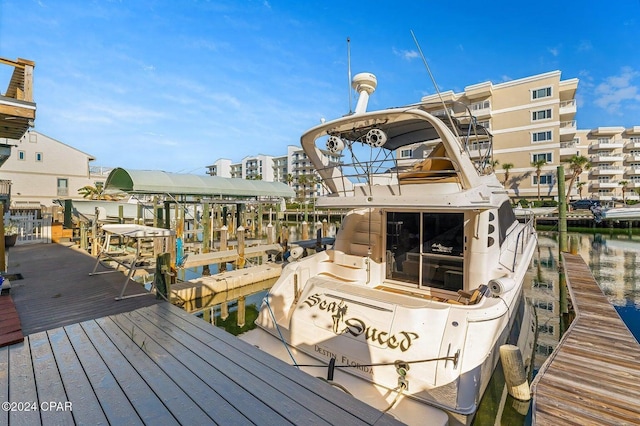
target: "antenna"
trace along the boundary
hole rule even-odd
[[[455,126],[440,92],[433,75],[418,42],[414,32],[410,30],[412,36],[422,59],[425,66],[431,79],[437,93],[443,106],[445,113],[450,121],[451,127],[457,138],[459,137],[457,126]]]
[[[351,38],[347,37],[347,44],[348,66],[348,82],[349,98],[348,96],[349,102],[349,114],[353,113],[352,112],[352,102],[351,81],[351,69],[350,48],[350,39]]]

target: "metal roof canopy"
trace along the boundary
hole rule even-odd
[[[216,176],[210,176],[170,173],[162,171],[140,170],[126,170],[122,168],[116,168],[111,171],[105,183],[105,191],[114,190],[135,194],[145,194],[149,195],[160,194],[204,196],[253,197],[277,197],[282,198],[295,196],[294,190],[282,182],[271,182],[256,180],[248,180],[236,178],[227,178]]]

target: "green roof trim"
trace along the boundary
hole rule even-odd
[[[114,190],[136,194],[174,194],[178,195],[242,197],[274,197],[287,198],[296,196],[294,190],[284,183],[221,177],[187,174],[170,173],[162,171],[138,170],[126,170],[122,168],[116,168],[111,171],[105,183],[105,191]]]

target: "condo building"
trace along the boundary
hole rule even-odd
[[[561,71],[554,71],[497,84],[486,82],[469,86],[461,93],[448,92],[422,97],[422,103],[433,104],[432,112],[441,115],[449,113],[455,116],[468,111],[475,117],[476,123],[488,129],[493,136],[492,141],[493,168],[514,200],[558,199],[557,168],[562,163],[565,167],[565,178],[568,182],[572,173],[568,163],[575,155],[587,157],[589,162],[572,186],[568,199],[591,198],[607,201],[638,200],[639,196],[636,189],[640,188],[639,151],[640,127],[600,127],[589,130],[578,130],[575,118],[577,107],[575,97],[578,85],[578,79],[561,80]],[[477,158],[484,156],[489,148],[488,141],[479,140],[469,145],[470,153]],[[405,152],[398,153],[398,158],[423,158],[423,150],[415,153]],[[443,104],[451,108],[445,112]]]
[[[313,167],[308,157],[300,147],[289,145],[285,155],[277,156],[261,155],[244,157],[239,163],[233,163],[227,159],[218,159],[211,165],[207,167],[209,175],[236,178],[283,182],[291,186],[300,200],[308,201],[322,195],[326,195],[326,190],[323,186],[317,172]],[[340,156],[326,151],[322,151],[323,161],[327,164],[340,162]]]

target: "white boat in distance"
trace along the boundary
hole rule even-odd
[[[426,111],[427,106],[419,104],[371,112],[366,111],[367,98],[376,88],[376,77],[367,73],[355,75],[352,86],[361,93],[354,113],[309,129],[301,138],[302,147],[331,193],[316,200],[319,208],[352,208],[342,221],[333,248],[303,258],[298,251],[264,299],[257,321],[258,327],[239,337],[317,377],[322,377],[356,397],[407,424],[470,424],[499,359],[499,347],[507,343],[520,346],[527,366],[532,353],[535,323],[530,306],[524,302],[522,283],[537,244],[531,216],[523,223],[517,220],[506,192],[490,168],[490,149],[476,164],[469,155],[470,142],[487,142],[491,135],[474,121],[466,107],[447,105],[455,116],[439,117]],[[432,142],[433,150],[423,159],[412,164],[401,164],[403,150],[423,149],[423,142]],[[326,164],[321,151],[342,155],[343,162]]]

